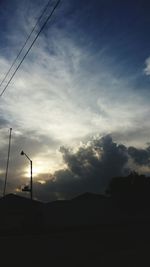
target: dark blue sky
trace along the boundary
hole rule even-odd
[[[150,5],[149,1],[105,1],[84,1],[79,1],[62,1],[60,9],[61,9],[61,17],[56,21],[56,25],[60,28],[64,28],[67,34],[79,44],[86,48],[98,51],[103,48],[105,48],[108,56],[113,57],[121,71],[125,74],[123,69],[127,69],[127,77],[130,73],[139,71],[146,58],[149,53],[150,41],[150,31],[149,27],[150,21]],[[47,1],[23,1],[25,0],[17,1],[18,0],[11,1],[8,0],[0,2],[0,21],[1,45],[5,46],[11,44],[7,34],[9,34],[12,30],[20,33],[22,30],[21,26],[17,22],[17,21],[24,11],[24,20],[26,17],[28,12],[31,16],[31,11],[34,5],[38,7],[37,11],[34,10],[33,17],[36,17],[40,11],[42,7]]]
[[[76,41],[81,43],[83,46],[88,47],[88,46],[92,49],[98,50],[106,46],[108,55],[113,56],[122,64],[126,67],[132,68],[137,71],[141,66],[149,53],[150,41],[150,31],[149,27],[150,23],[150,5],[149,1],[72,1],[72,6],[70,3],[70,8],[65,17],[64,21],[64,25],[69,28],[70,32],[76,39]],[[60,21],[60,27],[62,22]]]

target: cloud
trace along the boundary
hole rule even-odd
[[[145,66],[144,70],[144,72],[148,77],[150,74],[150,57],[148,57],[145,61],[146,68]]]
[[[98,132],[106,133],[128,129],[130,131],[137,124],[143,124],[143,118],[148,118],[149,110],[149,105],[145,103],[144,97],[134,91],[131,84],[126,80],[118,76],[118,71],[113,57],[108,56],[107,51],[104,46],[100,46],[98,52],[94,47],[87,45],[81,45],[78,41],[78,33],[74,39],[68,25],[74,26],[73,16],[70,23],[65,20],[65,26],[59,30],[57,24],[53,23],[53,27],[49,26],[45,32],[40,37],[21,67],[13,82],[12,82],[2,100],[1,109],[2,117],[5,113],[6,118],[11,122],[13,128],[22,128],[26,131],[39,131],[39,134],[54,136],[63,143],[67,143],[71,145],[72,141],[85,138],[84,136]],[[32,3],[27,2],[27,6],[24,1],[22,6],[18,4],[18,14],[21,9],[18,26],[23,28],[28,25],[33,13],[36,15],[41,10],[42,2],[38,8]],[[19,47],[18,40],[21,36],[24,37],[24,32],[18,31],[16,35],[16,40],[14,41],[14,34],[9,31],[10,40],[15,43],[15,47]],[[2,58],[3,62],[3,71],[9,66],[10,62],[7,56]],[[60,7],[61,16],[67,11]],[[139,107],[147,106],[142,111]],[[27,17],[24,15],[31,9]],[[8,45],[7,49],[12,51]],[[36,12],[31,12],[34,8]],[[57,16],[59,21],[59,13]],[[14,55],[16,50],[13,50]]]
[[[66,168],[58,170],[54,174],[50,175],[48,179],[45,184],[36,183],[35,188],[37,194],[37,198],[47,201],[59,199],[66,199],[71,198],[78,194],[86,192],[90,192],[99,193],[104,192],[112,178],[115,177],[125,176],[134,170],[140,172],[138,173],[149,175],[150,173],[150,150],[149,146],[144,149],[133,147],[128,147],[122,144],[119,144],[113,140],[111,135],[107,135],[102,137],[93,138],[87,142],[83,143],[75,150],[71,148],[65,147],[60,148]],[[40,175],[39,179],[43,177]]]
[[[8,127],[9,123],[7,119],[6,119],[0,115],[0,130],[4,128]]]
[[[104,191],[108,184],[111,178],[115,176],[126,175],[129,171],[127,165],[128,161],[128,157],[127,148],[123,145],[119,145],[113,141],[111,136],[108,135],[98,139],[93,139],[87,143],[81,146],[75,151],[69,148],[63,147],[60,148],[66,168],[61,170],[56,171],[44,185],[36,185],[39,191],[39,197],[41,193],[43,198],[45,191],[45,195],[44,199],[50,199],[59,198],[63,198],[61,199],[72,197],[77,194],[85,192],[95,192],[99,193]]]
[[[86,192],[91,192],[100,193],[105,191],[112,177],[127,175],[131,170],[135,170],[141,173],[150,174],[150,150],[149,146],[144,149],[137,148],[132,146],[128,147],[122,144],[119,144],[113,140],[111,135],[107,135],[102,137],[94,137],[86,142],[80,144],[79,148],[60,147],[60,151],[62,155],[65,167],[56,171],[52,174],[48,171],[37,173],[34,172],[34,197],[41,200],[46,201],[71,198],[78,194]],[[18,133],[13,140],[12,149],[13,156],[10,161],[9,175],[8,180],[7,193],[14,191],[19,188],[24,184],[28,184],[30,175],[23,177],[23,173],[24,165],[29,165],[25,158],[20,157],[21,146],[33,159],[34,166],[36,164],[36,158],[41,152],[43,145],[45,148],[45,142],[42,143],[40,139],[26,137]],[[1,166],[5,167],[7,156],[7,147],[4,147],[1,154],[0,161]],[[3,185],[5,168],[2,168],[0,174],[0,180]],[[26,167],[29,171],[29,166]]]
[[[143,165],[150,166],[150,148],[149,146],[145,149],[138,149],[134,147],[129,147],[128,150],[129,155],[130,155],[137,165]]]

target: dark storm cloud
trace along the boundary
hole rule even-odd
[[[102,138],[90,141],[87,145],[80,147],[75,153],[70,149],[65,147],[61,147],[60,150],[63,156],[64,161],[67,166],[67,169],[61,170],[56,171],[49,181],[44,185],[36,185],[40,197],[43,197],[45,193],[44,199],[68,198],[73,196],[87,191],[100,193],[106,188],[111,178],[114,176],[126,175],[129,171],[127,167],[128,159],[128,155],[127,148],[123,145],[119,145],[113,141],[111,136],[108,135]]]
[[[134,147],[130,147],[128,148],[128,152],[131,157],[135,162],[135,163],[139,165],[143,165],[150,166],[150,148],[149,146],[145,149],[138,149]]]
[[[121,176],[125,176],[135,169],[137,165],[138,169],[143,166],[150,166],[150,146],[144,149],[140,149],[133,147],[126,147],[125,145],[114,142],[110,134],[103,137],[95,139],[84,144],[75,152],[71,149],[66,147],[61,147],[60,150],[62,154],[64,162],[67,166],[67,168],[56,171],[49,179],[45,184],[35,183],[35,190],[38,198],[46,201],[50,201],[58,199],[66,199],[71,198],[78,194],[86,192],[93,192],[97,193],[104,192],[108,185],[112,177]],[[133,163],[134,161],[133,167],[129,161],[131,158]],[[41,179],[42,175],[38,177]]]
[[[101,186],[106,184],[110,176],[123,174],[125,169],[124,168],[128,160],[127,152],[125,146],[121,145],[117,145],[112,139],[110,135],[108,135],[102,138],[92,141],[89,146],[85,147],[80,147],[76,153],[73,153],[69,150],[65,148],[60,148],[63,155],[64,160],[67,165],[69,170],[76,176],[86,180],[85,181],[93,179],[93,182],[101,180],[100,182]]]

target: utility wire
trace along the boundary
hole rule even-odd
[[[22,59],[17,67],[8,81],[4,88],[0,94],[0,97],[2,97],[2,96],[10,83],[18,70],[26,57],[40,34],[43,30],[49,20],[52,16],[55,10],[58,6],[61,1],[62,0],[58,0],[51,12],[49,16],[48,16],[46,20],[43,24],[36,36],[29,47]],[[47,8],[50,1],[49,1],[47,5],[42,13],[42,14],[38,20],[38,21],[34,27],[34,30],[37,25],[39,21],[45,12]],[[20,51],[15,60],[15,63],[21,53],[26,44],[30,37],[29,37],[28,37],[26,41],[24,46],[23,47]],[[30,33],[30,36],[31,36],[32,33]],[[11,68],[10,69],[13,67],[11,65]],[[33,29],[32,32],[34,31]],[[14,62],[13,65],[15,64]],[[8,71],[10,72],[10,70]],[[7,75],[8,77],[8,74]]]
[[[8,76],[11,70],[15,64],[20,55],[28,42],[32,34],[35,30],[39,22],[43,16],[47,9],[51,1],[52,0],[49,0],[49,1],[46,5],[38,19],[36,23],[32,29],[25,42],[21,48],[19,52],[14,60],[11,65],[4,77],[0,84],[0,88],[1,87]]]

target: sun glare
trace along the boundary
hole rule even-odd
[[[46,181],[44,180],[38,180],[37,182],[41,184],[42,185],[46,183]]]
[[[54,173],[54,172],[62,167],[62,165],[53,161],[49,161],[38,159],[33,159],[32,174],[34,178],[37,178],[37,181],[41,183],[43,183],[40,181],[43,181],[43,177],[41,180],[40,177],[42,175],[47,176],[48,179],[49,175],[50,174]],[[31,170],[30,165],[26,165],[25,169],[24,170],[24,177],[26,178],[30,178],[31,174]],[[39,181],[38,179],[39,177]]]
[[[41,175],[39,174],[44,174],[45,172],[45,174],[49,172],[50,172],[49,168],[45,168],[48,167],[43,164],[41,165],[34,164],[32,170],[32,175],[35,177]],[[30,179],[31,171],[30,167],[26,167],[24,171],[24,175],[27,179],[28,176]]]

